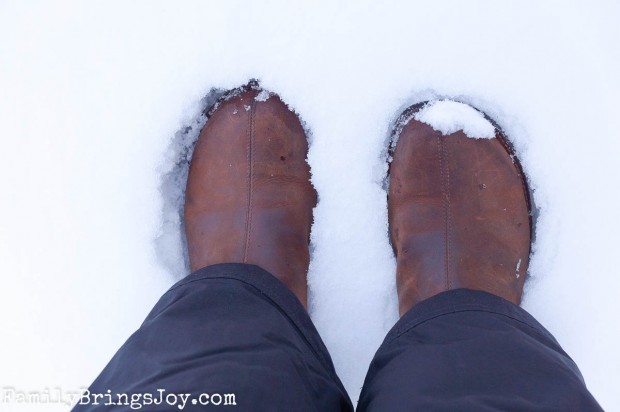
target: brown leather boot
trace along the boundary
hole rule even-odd
[[[185,226],[191,271],[219,263],[245,263],[258,265],[275,276],[294,292],[305,307],[307,298],[307,273],[309,262],[309,243],[313,209],[316,204],[316,193],[310,181],[310,168],[306,161],[308,146],[306,137],[299,119],[278,97],[247,86],[224,97],[211,112],[209,119],[201,132],[192,157],[187,185],[185,209]]]
[[[401,124],[406,123],[400,132],[390,167],[390,180],[388,206],[390,237],[397,261],[397,286],[401,316],[417,303],[446,290],[465,288],[485,291],[502,297],[516,304],[520,302],[529,261],[531,225],[529,192],[522,169],[509,143],[496,126],[495,137],[490,139],[476,139],[466,136],[462,130],[446,136],[412,117],[425,103],[409,108],[401,117]]]

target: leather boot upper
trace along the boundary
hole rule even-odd
[[[428,125],[412,118],[403,127],[394,150],[390,171],[388,206],[390,238],[397,260],[397,284],[401,315],[417,303],[443,291],[459,288],[466,288],[486,291],[518,304],[520,302],[529,260],[531,237],[529,199],[526,182],[517,160],[510,152],[510,146],[497,128],[494,139],[471,139],[461,131],[445,136]]]
[[[308,146],[307,139],[299,119],[275,94],[267,97],[264,91],[258,98],[259,90],[247,90],[234,96],[223,99],[211,115],[200,134],[192,157],[186,191],[185,224],[191,271],[217,263],[235,262],[255,264],[270,272],[290,288],[305,305],[307,292],[306,278],[309,261],[309,240],[313,208],[316,203],[316,193],[310,181],[310,168],[306,161]]]

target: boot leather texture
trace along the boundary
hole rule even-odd
[[[390,239],[397,261],[397,288],[401,316],[419,302],[447,290],[465,288],[485,291],[499,296],[516,304],[520,303],[530,255],[531,229],[529,191],[520,165],[507,141],[497,127],[495,137],[491,139],[476,139],[468,137],[461,131],[445,136],[428,125],[414,119],[412,114],[422,108],[423,104],[411,108],[402,115],[410,119],[400,131],[390,166],[388,208]]]
[[[409,119],[400,131],[390,167],[388,202],[389,236],[397,261],[397,288],[401,315],[421,301],[447,290],[465,288],[486,291],[519,305],[528,266],[531,243],[531,225],[529,191],[522,169],[509,144],[498,127],[493,139],[473,139],[459,131],[447,137],[411,116],[424,105],[419,104],[402,113]],[[186,191],[185,224],[191,271],[213,264],[233,262],[255,264],[270,272],[287,286],[306,307],[310,231],[317,195],[310,181],[310,168],[306,160],[308,145],[305,133],[298,117],[275,94],[266,99],[257,99],[260,90],[247,88],[221,98],[201,132],[192,157]]]
[[[310,232],[317,195],[310,181],[310,169],[306,159],[308,148],[306,135],[298,117],[275,95],[256,100],[260,90],[246,89],[221,99],[200,134],[192,157],[186,191],[185,226],[191,271],[217,263],[244,263],[257,265],[271,273],[288,287],[306,307]]]

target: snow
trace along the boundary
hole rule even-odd
[[[449,135],[461,130],[469,137],[478,139],[481,138],[490,139],[495,137],[495,127],[485,118],[483,114],[470,106],[466,104],[454,101],[446,100],[439,100],[430,102],[413,115],[415,119],[430,126],[435,130],[440,132],[444,135]]]
[[[511,139],[529,177],[539,212],[536,236],[523,306],[551,331],[579,366],[589,387],[606,410],[620,410],[620,354],[617,350],[620,280],[614,259],[620,231],[617,158],[620,147],[617,97],[620,93],[619,5],[610,1],[589,2],[557,1],[530,3],[486,0],[421,2],[321,1],[302,3],[275,0],[267,3],[179,1],[34,2],[0,1],[0,217],[1,320],[0,385],[31,391],[59,387],[67,391],[89,385],[117,349],[138,326],[161,294],[186,272],[179,207],[193,140],[205,120],[200,113],[221,93],[256,78],[299,113],[312,138],[308,157],[319,198],[312,233],[312,258],[309,276],[311,315],[330,351],[340,376],[355,402],[373,354],[398,316],[394,280],[395,263],[388,240],[385,181],[387,142],[399,114],[412,104],[435,99],[463,102],[490,115]],[[1,405],[10,411],[67,410],[65,405]]]
[[[269,91],[265,90],[261,90],[257,95],[255,98],[256,101],[266,101],[271,95],[271,93]]]

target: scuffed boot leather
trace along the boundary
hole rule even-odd
[[[309,262],[309,243],[313,209],[316,204],[316,193],[310,181],[310,168],[306,161],[308,146],[306,136],[299,119],[275,94],[265,99],[268,93],[246,87],[220,100],[212,112],[198,139],[191,162],[186,192],[185,225],[191,270],[219,263],[245,263],[258,265],[272,274],[285,284],[306,307],[307,295],[307,273]]]
[[[390,167],[390,182],[388,200],[390,238],[397,260],[397,286],[401,316],[419,302],[447,290],[465,288],[485,291],[502,297],[516,304],[520,302],[529,261],[531,238],[530,200],[526,180],[510,145],[496,126],[495,139],[476,139],[468,137],[461,131],[445,136],[428,125],[414,119],[413,114],[425,104],[418,104],[404,112],[401,119],[410,119],[400,131]]]

